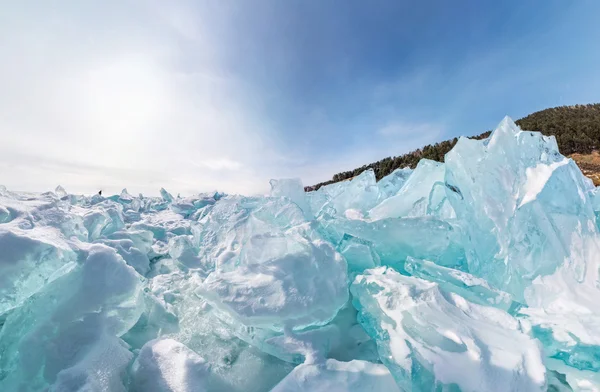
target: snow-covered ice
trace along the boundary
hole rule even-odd
[[[424,160],[414,169],[399,169],[377,182],[371,169],[350,180],[305,193],[300,179],[272,180],[269,195],[249,197],[212,192],[180,198],[161,188],[160,197],[132,196],[126,189],[111,197],[71,195],[62,187],[40,194],[15,192],[0,186],[0,391],[390,391],[600,391],[600,193],[570,159],[560,155],[554,138],[522,131],[507,117],[485,141],[462,138],[442,163]]]

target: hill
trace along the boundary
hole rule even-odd
[[[555,107],[536,112],[516,121],[523,130],[538,131],[546,135],[552,135],[556,137],[561,153],[574,159],[582,170],[584,174],[593,179],[596,185],[600,185],[600,155],[594,151],[600,147],[600,104],[579,105]],[[388,157],[353,170],[335,174],[331,180],[314,185],[305,187],[305,191],[312,191],[329,184],[350,179],[368,169],[373,169],[378,180],[389,174],[398,168],[408,167],[415,168],[420,159],[424,158],[443,162],[445,154],[453,148],[458,139],[454,138],[431,145],[427,145],[420,149],[395,157]],[[491,130],[471,138],[480,139],[489,137]]]

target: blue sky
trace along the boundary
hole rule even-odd
[[[266,191],[270,177],[301,177],[306,185],[328,179],[335,173],[456,136],[477,134],[494,127],[507,114],[515,119],[548,107],[600,101],[600,2],[592,1],[387,1],[156,1],[109,1],[96,5],[67,0],[51,5],[25,1],[2,5],[0,16],[1,72],[0,113],[0,182],[12,189],[44,191],[62,183],[70,192],[92,192],[100,187],[111,193],[126,187],[132,192],[156,194],[161,185],[174,192],[189,193],[213,189],[246,193]]]

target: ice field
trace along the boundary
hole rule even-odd
[[[177,198],[163,189],[160,197],[133,196],[126,192],[111,197],[70,195],[62,188],[40,194],[18,193],[0,186],[0,391],[240,391],[355,391],[600,391],[600,193],[572,161],[559,154],[555,138],[521,130],[506,117],[487,140],[460,139],[443,163],[422,160],[415,170],[399,169],[377,183],[372,171],[306,194],[299,179],[272,180],[270,195],[247,197],[216,192]]]

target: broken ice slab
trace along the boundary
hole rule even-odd
[[[590,345],[583,343],[574,335],[569,337],[570,342],[565,342],[561,337],[556,335],[561,333],[559,328],[553,330],[550,325],[533,325],[530,334],[542,342],[544,354],[548,357],[561,361],[566,365],[575,369],[585,371],[600,372],[600,346],[596,345]],[[527,314],[525,309],[523,314]]]
[[[162,210],[145,216],[144,220],[132,224],[130,228],[134,230],[146,230],[153,233],[154,239],[164,242],[168,242],[171,237],[181,235],[191,234],[191,221],[183,218],[182,216],[170,210]]]
[[[590,180],[584,177],[573,161],[562,156],[558,151],[555,139],[535,132],[523,132],[507,117],[487,140],[478,141],[461,138],[455,148],[446,155],[446,173],[447,195],[467,236],[463,240],[468,258],[468,272],[487,280],[489,284],[512,294],[516,300],[528,304],[520,312],[532,326],[532,332],[545,341],[544,348],[547,356],[558,356],[566,364],[582,369],[589,368],[598,369],[597,353],[600,346],[600,290],[598,286],[600,262],[600,239],[594,207],[595,191]]]
[[[345,216],[346,210],[356,210],[365,213],[379,203],[385,198],[384,194],[378,186],[373,169],[367,169],[357,176],[350,180],[332,184],[325,186],[314,192],[310,192],[307,196],[313,212],[316,216],[321,215],[321,210],[327,208],[334,212],[338,216]]]
[[[247,327],[232,320],[226,321],[230,326],[233,333],[241,339],[265,352],[283,360],[296,364],[319,361],[329,358],[345,361],[356,359],[379,362],[375,341],[368,336],[356,318],[356,310],[349,301],[337,314],[331,322],[324,326],[314,326],[298,331],[288,329],[283,332],[274,331],[265,328]],[[223,319],[222,313],[217,313],[219,317]]]
[[[358,360],[347,362],[342,362],[332,359],[328,359],[324,363],[302,364],[297,367],[277,385],[270,392],[299,392],[303,391],[320,392],[360,392],[375,391],[396,392],[400,391],[388,369],[384,365]]]
[[[195,292],[217,309],[221,319],[227,322],[240,338],[277,356],[277,351],[269,350],[263,341],[283,332],[284,328],[297,329],[323,325],[330,321],[347,301],[347,267],[343,258],[329,244],[322,240],[313,227],[306,221],[300,208],[287,198],[236,198],[221,199],[194,230],[194,239],[199,245],[198,262],[213,261],[205,271],[210,273]],[[243,333],[243,328],[249,328],[256,332]],[[278,357],[288,360],[286,352]]]
[[[350,220],[342,218],[319,219],[319,230],[324,237],[333,244],[341,244],[345,236],[349,235],[372,245],[372,249],[378,256],[382,265],[392,266],[398,270],[402,270],[407,257],[411,256],[416,258],[430,260],[440,265],[458,268],[466,264],[465,254],[461,241],[461,234],[459,228],[447,222],[430,217],[420,218],[392,218],[371,222],[360,220]]]
[[[202,265],[209,266],[210,270],[218,269],[222,271],[234,269],[239,263],[239,259],[245,243],[254,236],[270,234],[275,235],[282,235],[287,230],[306,222],[302,211],[296,204],[285,198],[268,198],[231,196],[219,200],[207,213],[193,228],[194,244],[198,250],[198,256]]]
[[[11,219],[11,213],[9,209],[5,207],[0,205],[0,224],[3,223],[9,222]]]
[[[273,197],[286,197],[298,206],[302,210],[304,217],[308,220],[312,219],[312,211],[310,207],[304,187],[300,179],[281,179],[277,180],[273,179],[270,182],[271,188],[270,195]]]
[[[331,195],[329,195],[324,187],[323,187],[316,191],[306,193],[306,198],[312,213],[317,218],[327,211],[329,211],[333,215],[335,214],[334,209],[331,204]],[[333,185],[331,186],[340,184],[330,184]]]
[[[88,232],[88,241],[93,241],[101,237],[103,231],[111,222],[111,216],[101,208],[93,208],[83,214],[83,219],[84,225]]]
[[[133,196],[129,194],[126,188],[124,188],[119,196],[119,200],[123,202],[131,202],[134,198]]]
[[[214,268],[214,264],[204,264],[202,258],[198,256],[198,249],[194,246],[193,236],[189,235],[180,235],[172,238],[168,244],[168,252],[171,257],[179,263],[182,269],[189,269],[196,270],[203,276],[207,276],[210,271]]]
[[[595,213],[598,228],[600,229],[600,185],[590,192],[590,198],[592,202],[592,207]],[[1,217],[0,220],[1,222]]]
[[[95,205],[97,207],[90,211],[93,211],[108,216],[108,219],[105,223],[103,219],[94,220],[93,218],[87,223],[93,227],[94,232],[99,230],[101,236],[109,235],[124,228],[125,226],[123,211],[122,206],[109,200],[105,200]],[[100,229],[94,226],[95,224],[103,226]],[[85,221],[85,217],[87,214],[83,216]]]
[[[42,288],[48,282],[62,275],[70,265],[78,259],[75,252],[71,250],[68,244],[58,230],[52,227],[40,226],[25,231],[17,227],[0,229],[0,315],[13,308],[20,306],[22,302]]]
[[[167,334],[176,334],[179,330],[179,320],[172,305],[160,299],[148,291],[143,291],[144,310],[134,326],[125,334],[121,337],[126,343],[130,345],[132,350],[141,348],[146,342]]]
[[[546,385],[545,370],[537,341],[521,331],[517,320],[502,310],[475,304],[454,293],[445,291],[437,284],[413,277],[404,276],[389,268],[381,267],[357,276],[351,287],[355,305],[359,311],[359,320],[368,332],[377,342],[381,360],[390,370],[401,389],[417,391],[443,390],[480,391],[544,391]]]
[[[130,267],[109,247],[94,245],[83,251],[88,254],[84,261],[60,277],[45,285],[22,306],[12,311],[7,318],[0,333],[0,383],[4,390],[73,390],[77,389],[124,390],[121,377],[133,356],[119,337],[128,331],[137,321],[143,309],[140,276]]]
[[[218,309],[230,315],[246,326],[264,327],[276,331],[283,331],[284,327],[301,328],[317,325],[323,325],[332,319],[348,298],[346,262],[329,244],[321,240],[310,241],[295,233],[286,235],[263,234],[251,237],[244,246],[240,264],[235,268],[227,271],[217,270],[210,274],[198,289],[197,293]]]
[[[288,373],[293,369],[293,365],[266,354],[257,348],[249,345],[237,338],[231,326],[223,322],[217,315],[217,311],[194,293],[201,280],[197,275],[176,270],[174,272],[156,276],[150,279],[148,287],[153,295],[169,313],[178,318],[177,331],[171,330],[175,325],[170,322],[169,329],[155,330],[167,335],[162,337],[171,338],[183,344],[205,360],[211,367],[210,378],[220,386],[210,391],[253,392],[268,391]],[[126,337],[127,342],[138,342],[149,336],[162,321],[164,327],[170,316],[165,319],[164,315],[149,313],[147,323],[134,327]]]
[[[433,282],[438,283],[441,289],[447,292],[453,292],[474,303],[486,306],[493,306],[513,314],[519,309],[522,305],[512,300],[512,297],[508,293],[492,288],[484,279],[478,278],[468,273],[454,269],[441,266],[426,260],[415,259],[409,256],[405,265],[405,269],[410,275]]]
[[[348,265],[349,272],[359,273],[367,269],[376,267],[381,265],[380,258],[374,250],[374,245],[369,241],[358,238],[348,234],[345,234],[339,244],[338,247],[339,252],[344,256]]]
[[[408,216],[421,216],[423,215],[436,217],[442,220],[455,220],[456,215],[446,195],[447,188],[445,182],[435,182],[433,186],[428,198],[428,202],[424,213],[420,211],[416,211],[416,214],[412,212]]]
[[[447,195],[459,221],[463,222],[466,236],[463,241],[469,261],[469,270],[472,274],[485,279],[495,286],[514,295],[517,300],[523,301],[524,290],[537,276],[551,274],[568,256],[568,248],[582,236],[576,234],[581,226],[586,232],[589,222],[595,219],[587,193],[592,187],[591,182],[585,178],[573,161],[560,155],[554,137],[547,137],[535,132],[522,132],[509,118],[505,118],[487,140],[476,140],[461,138],[445,158]]]
[[[568,392],[572,391],[577,392],[600,392],[600,372],[587,370],[580,370],[576,368],[568,366],[559,359],[550,358],[546,358],[545,362],[549,370],[550,368],[554,373],[554,384],[563,389],[556,388],[555,390],[561,392]],[[551,391],[550,386],[548,391]]]
[[[161,197],[162,197],[164,201],[168,202],[172,202],[173,200],[173,196],[167,191],[163,188],[161,188],[160,191]]]
[[[384,198],[388,198],[394,196],[402,187],[407,180],[412,174],[413,170],[408,167],[396,169],[391,173],[380,180],[377,184]]]
[[[62,197],[68,196],[68,194],[64,188],[62,186],[58,185],[55,189],[54,193],[56,194],[58,198],[64,198]]]
[[[189,392],[193,391],[202,392],[210,391],[210,366],[204,359],[181,343],[171,339],[158,339],[149,341],[141,349],[132,367],[131,375],[133,388],[137,391],[152,392]]]
[[[109,246],[116,250],[119,255],[125,260],[127,264],[134,268],[140,275],[145,276],[148,272],[150,268],[150,262],[147,254],[139,250],[130,239],[102,239],[95,242]]]
[[[567,365],[580,370],[600,372],[600,309],[598,280],[600,269],[600,240],[597,235],[593,237],[584,237],[583,241],[571,250],[570,256],[561,267],[551,275],[538,277],[526,291],[525,295],[528,307],[521,309],[520,313],[531,325],[532,334],[542,342],[546,356],[560,360]]]
[[[422,159],[403,185],[401,189],[393,196],[384,200],[379,204],[370,210],[368,214],[372,220],[378,220],[388,218],[396,218],[414,216],[426,216],[430,200],[430,195],[436,183],[444,181],[445,169],[445,164],[425,159]]]

